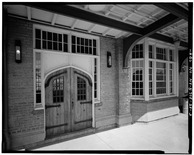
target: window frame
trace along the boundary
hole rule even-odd
[[[177,82],[178,84],[178,80],[175,78],[177,75],[178,57],[177,52],[176,54],[177,49],[174,45],[170,45],[165,43],[159,43],[156,41],[151,39],[145,38],[145,39],[138,43],[136,44],[139,44],[143,42],[144,46],[143,52],[144,57],[142,58],[144,61],[145,62],[143,67],[144,69],[143,76],[144,82],[143,80],[144,84],[143,92],[144,92],[143,96],[138,96],[132,95],[132,86],[133,78],[132,80],[133,71],[132,62],[139,59],[135,59],[131,57],[131,64],[130,62],[131,68],[131,98],[136,100],[150,100],[162,98],[173,97],[177,96],[178,89]],[[159,62],[165,63],[166,67],[166,93],[162,94],[157,94],[156,89],[157,91],[156,82],[157,82],[156,77],[156,63]],[[166,60],[157,59],[156,56],[156,48],[161,48],[166,50]],[[172,82],[173,80],[172,87],[171,88],[170,85],[170,65],[171,63],[173,67],[172,72]],[[149,74],[149,68],[150,70],[149,62],[152,62],[152,81],[150,81]],[[149,83],[152,82],[152,94],[149,94],[150,90],[150,88]],[[152,46],[152,57],[150,57],[150,46]],[[170,50],[171,50],[173,54],[172,53],[173,60],[170,59]],[[144,75],[147,73],[148,73],[148,75]],[[149,88],[144,88],[147,86]],[[172,88],[172,93],[170,90]],[[147,79],[146,81],[144,80]]]
[[[37,52],[41,54],[41,55],[45,53],[51,53],[55,52],[60,55],[74,55],[90,57],[94,60],[95,59],[97,59],[97,99],[96,97],[95,99],[93,95],[94,102],[95,103],[99,103],[101,98],[100,95],[100,39],[98,36],[86,34],[84,33],[78,32],[72,31],[74,30],[63,29],[59,27],[54,27],[43,25],[37,24],[33,24],[33,68],[34,88],[34,110],[43,109],[44,103],[44,94],[45,96],[44,88],[44,84],[41,85],[41,103],[36,103],[36,73],[35,64],[36,62],[35,57],[35,53]],[[36,34],[36,29],[40,29],[41,31],[41,37],[42,39],[42,31],[44,31],[53,33],[62,34],[62,44],[64,44],[63,39],[63,34],[66,34],[68,39],[68,52],[64,52],[63,45],[62,46],[62,51],[52,50],[44,49],[41,47],[41,49],[38,49],[34,46],[36,46],[36,38],[35,32]],[[73,35],[77,37],[80,37],[85,39],[89,39],[96,40],[96,55],[91,54],[79,53],[72,53],[72,37]],[[41,71],[42,69],[41,76],[41,80],[43,83],[44,79],[44,72],[42,64],[41,67]],[[94,78],[94,66],[93,64],[92,70],[93,80]],[[92,89],[94,95],[94,90],[92,86]],[[41,39],[41,44],[40,46],[42,46],[42,41]],[[41,59],[41,63],[43,63],[42,61]]]

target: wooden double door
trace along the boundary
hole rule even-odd
[[[84,129],[92,127],[92,82],[89,76],[83,72],[73,68],[69,68],[57,71],[48,76],[45,83],[45,100],[46,122],[46,136],[49,137]]]

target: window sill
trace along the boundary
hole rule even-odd
[[[132,98],[131,101],[131,102],[135,103],[136,102],[147,103],[156,102],[168,100],[175,99],[179,98],[178,97],[174,95],[172,96],[167,96],[159,97],[151,98],[147,101],[143,100],[145,99],[139,98],[140,99],[136,98]]]
[[[103,103],[99,100],[94,100],[94,103],[95,107],[99,107],[103,105]]]
[[[42,103],[37,103],[34,108],[34,110],[39,110],[43,109],[43,107]]]

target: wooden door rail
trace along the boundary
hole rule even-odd
[[[90,121],[92,121],[92,118],[90,119],[78,121],[74,121],[75,124],[82,123]]]
[[[84,102],[80,102],[80,104],[92,104],[92,101],[86,101]]]
[[[65,124],[61,124],[52,126],[48,126],[47,125],[46,130],[49,129],[50,129],[63,126],[67,126],[69,124],[67,123],[63,123]]]
[[[48,108],[60,107],[62,105],[59,104],[55,104],[57,105],[45,105],[46,110]]]

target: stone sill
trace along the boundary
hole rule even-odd
[[[164,101],[177,99],[180,97],[172,96],[173,97],[168,96],[170,97],[160,98],[152,99],[148,101],[135,99],[131,99],[131,103],[146,103],[144,104],[150,103]]]

